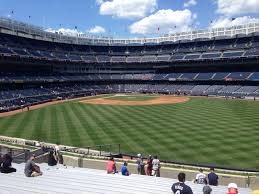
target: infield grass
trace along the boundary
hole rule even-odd
[[[192,98],[187,103],[138,106],[124,106],[83,104],[77,101],[67,102],[46,107],[40,109],[22,113],[12,116],[0,118],[0,134],[2,135],[18,137],[43,141],[83,147],[100,144],[119,143],[122,145],[122,151],[128,153],[137,154],[137,153],[157,155],[162,159],[177,160],[175,161],[217,165],[229,167],[248,168],[259,169],[259,102],[239,100],[232,100],[201,98]]]

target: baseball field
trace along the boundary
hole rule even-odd
[[[107,95],[55,104],[50,106],[45,106],[38,109],[27,111],[12,115],[0,117],[0,134],[3,135],[56,143],[81,147],[101,144],[120,143],[122,146],[122,152],[133,154],[141,153],[145,155],[151,154],[160,156],[158,158],[186,162],[216,165],[231,167],[255,169],[259,169],[259,102],[243,100],[231,100],[200,97],[183,97],[136,95]]]

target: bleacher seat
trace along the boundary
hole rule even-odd
[[[123,176],[119,174],[107,174],[105,170],[100,170],[81,168],[65,167],[60,165],[55,167],[50,167],[45,164],[40,164],[41,169],[43,172],[43,176],[32,178],[24,176],[24,163],[20,164],[12,164],[17,169],[17,173],[5,174],[0,173],[0,193],[13,193],[17,194],[30,193],[50,193],[48,194],[57,193],[97,193],[108,194],[112,193],[139,194],[147,193],[145,194],[171,193],[171,185],[177,180],[166,178],[161,178],[137,175]],[[203,186],[188,181],[185,183],[192,188],[194,194],[201,194]],[[213,194],[224,194],[227,190],[227,186],[218,186],[216,187],[212,186]],[[253,192],[248,188],[239,188],[239,193],[244,194],[249,194]]]

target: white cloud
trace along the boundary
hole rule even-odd
[[[80,32],[76,29],[63,28],[57,29],[47,28],[49,29],[44,30],[48,32],[63,34],[64,35],[66,35],[75,36],[79,34],[82,34],[82,32]]]
[[[101,5],[104,1],[105,0],[96,0],[97,5]]]
[[[144,17],[148,14],[152,13],[153,12],[157,9],[157,0],[110,0],[112,1],[97,0],[97,4],[98,2],[100,6],[100,14],[103,15],[110,15],[114,17],[120,18],[135,19]]]
[[[259,13],[259,1],[257,0],[215,0],[218,6],[217,12],[221,14],[228,15],[228,16],[245,14],[252,13]]]
[[[233,19],[227,18],[223,18],[223,17],[218,19],[218,20],[215,21],[210,24],[210,28],[219,28],[235,26],[240,25],[246,24],[254,22],[259,22],[259,19],[250,17],[251,16],[242,16],[244,17],[240,17]]]
[[[196,0],[190,0],[184,3],[184,5],[185,8],[192,6],[194,6],[198,3],[197,2]]]
[[[147,34],[152,34],[157,33],[159,28],[159,32],[164,33],[171,33],[181,31],[187,31],[191,30],[193,22],[197,17],[197,15],[192,13],[191,11],[187,9],[183,10],[176,10],[176,11],[169,9],[165,10],[160,10],[155,13],[154,14],[144,18],[134,23],[130,26],[130,32],[132,33]]]
[[[90,33],[105,33],[106,31],[103,27],[99,26],[96,26],[87,31]]]

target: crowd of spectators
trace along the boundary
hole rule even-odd
[[[161,167],[160,162],[157,156],[152,157],[151,154],[144,162],[144,159],[141,154],[138,154],[136,159],[137,171],[138,175],[143,175],[160,177],[160,169]],[[218,186],[218,182],[219,178],[217,174],[216,175],[215,170],[214,168],[210,168],[210,172],[207,176],[203,171],[204,170],[200,168],[198,173],[193,181],[195,183],[204,185],[202,191],[203,194],[211,194],[213,186]],[[172,192],[175,194],[193,194],[192,188],[185,184],[186,177],[185,173],[181,172],[178,175],[178,182],[174,183],[171,188]],[[116,162],[115,162],[113,157],[111,157],[108,162],[107,165],[107,173],[109,174],[113,174],[118,173],[116,166]],[[238,192],[238,187],[236,183],[229,183],[227,189],[226,194],[237,194]],[[127,169],[128,163],[124,162],[121,168],[121,174],[124,176],[129,176],[130,174],[128,168]],[[256,192],[255,190],[254,194],[258,194]],[[146,165],[146,170],[145,168]]]

